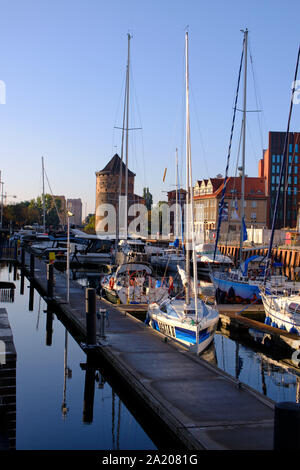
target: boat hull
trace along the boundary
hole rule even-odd
[[[262,292],[261,294],[262,300],[264,307],[266,316],[265,323],[269,325],[283,330],[295,334],[300,335],[300,313],[293,313],[289,312],[289,305],[291,302],[288,297],[279,298]]]
[[[216,315],[202,325],[198,331],[198,345],[196,340],[197,336],[197,329],[196,325],[186,324],[178,320],[148,311],[147,324],[155,330],[175,340],[200,354],[210,345],[214,337],[215,332],[217,328],[219,317],[220,316]]]
[[[240,282],[222,278],[218,277],[217,273],[211,273],[210,278],[213,284],[217,295],[217,291],[220,298],[223,297],[224,299],[223,301],[218,303],[224,303],[224,301],[229,301],[232,303],[238,303],[246,301],[249,302],[253,302],[261,299],[260,291],[258,285],[250,284],[245,283],[247,282]]]

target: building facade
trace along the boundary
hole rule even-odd
[[[68,199],[67,201],[67,205],[68,211],[72,212],[74,215],[70,218],[70,222],[72,225],[81,226],[82,224],[82,202],[80,198],[75,198],[77,199]]]
[[[195,231],[204,230],[205,233],[217,230],[220,203],[224,186],[224,178],[212,178],[210,179],[197,181],[194,190]],[[266,185],[265,178],[261,177],[245,177],[244,211],[245,217],[245,222],[247,227],[262,228],[266,227],[267,217],[268,198],[266,194]],[[237,238],[240,232],[241,222],[241,193],[242,177],[229,177],[227,181],[222,217],[222,231],[225,235],[231,233],[231,238]]]
[[[284,228],[295,228],[297,224],[297,218],[298,206],[300,202],[300,176],[299,169],[300,133],[294,132],[290,132],[288,137],[287,150],[288,151],[283,182],[281,186],[276,224],[275,228],[279,229]],[[273,218],[276,196],[280,178],[280,169],[283,156],[284,144],[286,132],[273,132],[269,132],[268,149],[264,150],[263,158],[259,161],[259,177],[263,177],[266,179],[267,193],[269,197],[268,210],[267,227],[271,228]]]

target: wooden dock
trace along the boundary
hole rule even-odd
[[[133,400],[133,409],[139,404],[155,421],[157,435],[161,429],[171,435],[172,448],[198,450],[205,449],[218,450],[253,450],[273,448],[274,404],[271,400],[235,379],[209,363],[193,354],[173,340],[168,340],[132,316],[128,311],[112,306],[97,298],[97,309],[106,308],[108,315],[105,338],[99,338],[96,346],[93,351],[125,387]],[[66,303],[66,275],[55,270],[55,286],[52,304],[69,323],[76,334],[83,342],[86,334],[85,289],[75,281],[70,281],[70,302]],[[32,281],[45,296],[47,292],[46,264],[35,258],[34,278]],[[30,277],[29,256],[26,252],[24,273]]]

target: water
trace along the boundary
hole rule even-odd
[[[84,405],[85,382],[87,373],[83,365],[86,364],[86,355],[54,314],[52,344],[46,347],[46,337],[47,305],[35,290],[33,311],[29,311],[29,281],[25,278],[24,295],[20,295],[20,279],[13,281],[13,269],[9,273],[9,268],[4,265],[0,267],[0,280],[16,282],[15,302],[1,302],[1,307],[5,307],[8,313],[17,353],[16,390],[17,411],[16,426],[16,449],[108,450],[120,449],[137,450],[153,450],[157,448],[139,423],[143,423],[140,417],[138,422],[115,391],[101,375],[101,370],[96,370],[97,381],[92,380],[92,393],[94,388],[94,399],[87,400],[86,404],[93,404],[89,425],[84,422],[84,408],[86,421],[87,410]],[[212,346],[203,357],[231,375],[277,402],[282,401],[298,401],[300,370],[286,362],[273,356],[268,352],[254,348],[225,336],[218,331]]]

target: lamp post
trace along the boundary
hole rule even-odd
[[[67,281],[67,301],[69,304],[69,295],[70,277],[70,217],[71,217],[75,214],[71,213],[73,212],[67,211],[67,265],[66,269]]]

